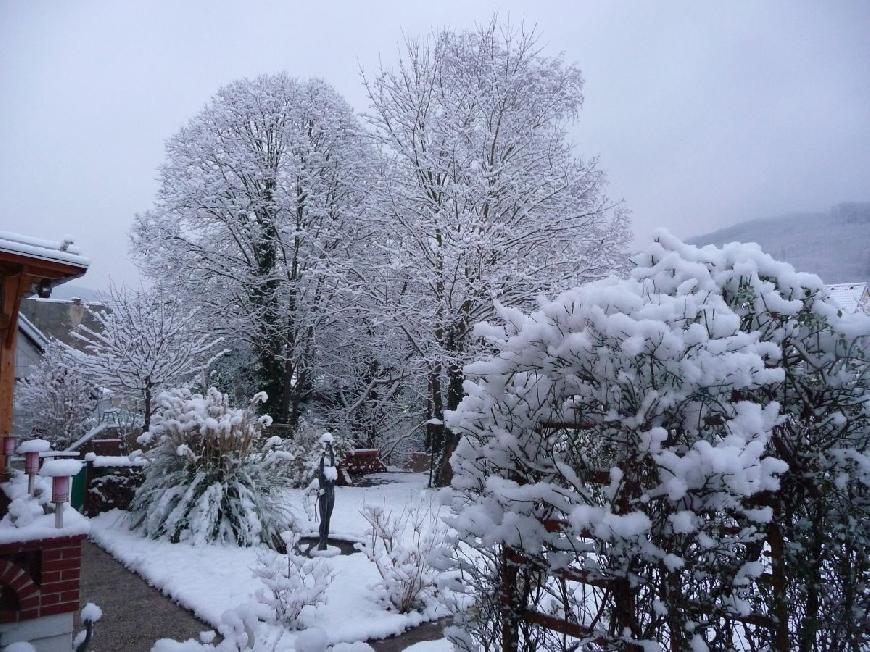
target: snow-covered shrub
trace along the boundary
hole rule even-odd
[[[145,480],[136,492],[130,508],[133,526],[153,538],[167,538],[172,542],[189,541],[195,544],[207,542],[231,542],[242,546],[262,542],[272,546],[278,543],[278,534],[290,525],[291,516],[279,493],[287,485],[288,469],[274,443],[263,436],[263,427],[270,422],[267,416],[256,416],[255,405],[264,398],[259,393],[247,408],[231,408],[227,396],[212,387],[205,395],[193,394],[185,388],[161,393],[151,430],[140,437],[140,444],[154,446],[146,453],[150,463],[144,468]]]
[[[706,271],[731,310],[739,316],[742,330],[753,332],[774,351],[770,358],[783,373],[781,381],[762,386],[752,400],[778,402],[781,417],[772,430],[767,450],[787,463],[788,471],[781,476],[781,490],[753,497],[754,507],[771,515],[767,540],[772,560],[763,579],[742,608],[789,624],[771,631],[743,624],[738,629],[759,648],[769,643],[781,649],[861,649],[870,639],[870,596],[865,589],[870,583],[870,529],[861,525],[870,521],[870,502],[867,498],[870,481],[870,317],[865,313],[845,314],[830,298],[822,281],[814,275],[796,273],[790,265],[773,260],[754,245],[735,244],[698,249],[664,236],[640,261],[634,277],[660,286],[677,287]],[[784,590],[770,589],[781,584]]]
[[[170,639],[158,639],[150,651],[153,652],[276,652],[276,646],[270,642],[264,642],[259,639],[260,625],[256,612],[255,604],[243,604],[238,607],[225,611],[221,616],[218,632],[222,639],[215,644],[216,633],[212,630],[205,631],[200,633],[199,640],[189,639],[183,642]]]
[[[53,339],[49,344],[39,363],[27,377],[20,382],[16,394],[16,417],[23,432],[35,434],[48,440],[58,449],[62,450],[84,435],[96,424],[101,392],[82,372],[67,346]]]
[[[668,642],[683,650],[695,636],[697,618],[718,636],[724,634],[718,625],[744,615],[744,586],[762,570],[750,553],[762,540],[770,510],[756,509],[745,499],[776,488],[786,465],[765,452],[779,412],[776,402],[752,402],[759,389],[782,379],[775,350],[753,333],[742,332],[740,317],[729,308],[711,277],[701,266],[695,279],[664,287],[648,279],[606,280],[568,291],[530,315],[501,308],[502,326],[480,325],[476,334],[487,339],[494,354],[467,367],[466,396],[447,424],[465,435],[453,459],[455,490],[452,521],[461,538],[450,549],[478,600],[477,620],[465,624],[471,639],[486,648],[502,644],[500,583],[513,566],[500,551],[508,545],[538,566],[517,579],[516,609],[533,609],[569,619],[590,629],[590,637],[619,647],[629,641]],[[560,637],[537,625],[517,622],[521,648],[561,648]],[[551,581],[550,572],[567,567],[586,576],[592,584]]]
[[[429,607],[438,593],[439,571],[433,567],[431,561],[433,554],[443,546],[446,529],[435,506],[419,504],[404,510],[398,514],[387,511],[381,506],[365,506],[360,513],[369,524],[366,541],[356,545],[374,563],[382,580],[373,587],[381,601],[390,608],[402,613]]]
[[[488,340],[492,355],[466,368],[465,397],[447,424],[465,435],[452,461],[455,473],[451,523],[460,535],[446,550],[478,603],[454,640],[458,646],[501,646],[504,609],[501,581],[518,571],[514,609],[533,608],[589,628],[588,640],[619,647],[631,641],[680,649],[766,649],[785,631],[776,620],[792,618],[790,647],[800,647],[794,633],[817,640],[856,640],[861,577],[867,579],[867,558],[859,553],[867,531],[855,526],[866,513],[868,419],[868,318],[842,317],[825,299],[821,281],[765,256],[755,245],[695,248],[662,233],[628,280],[605,280],[568,291],[531,314],[501,308],[502,325],[480,325],[475,333]],[[821,617],[828,599],[810,601],[805,557],[813,557],[812,540],[829,555],[827,563],[809,567],[832,587],[827,621],[801,622],[809,612]],[[563,649],[567,642],[540,626],[512,618],[521,648]],[[785,567],[773,568],[764,551],[782,547],[786,539]],[[519,571],[504,551],[507,545],[533,563]],[[786,595],[770,589],[778,580],[788,581],[789,608],[783,609]],[[567,567],[576,579],[562,584],[551,576]],[[813,525],[814,518],[840,525],[829,532]],[[843,620],[851,609],[852,629]]]
[[[258,557],[258,563],[254,570],[254,575],[260,579],[266,587],[257,591],[257,596],[260,602],[268,607],[272,617],[271,621],[292,629],[299,627],[299,618],[305,606],[316,606],[325,602],[325,593],[334,578],[331,569],[320,559],[306,557],[298,552],[299,537],[297,533],[287,531],[280,534],[288,550],[285,555],[263,552]]]

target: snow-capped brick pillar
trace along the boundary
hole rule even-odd
[[[58,614],[73,613],[79,609],[82,541],[86,535],[71,536],[12,543],[0,545],[0,624],[14,623]]]

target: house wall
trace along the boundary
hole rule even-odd
[[[27,336],[23,335],[19,329],[16,335],[16,378],[25,378],[29,376],[30,372],[39,362],[42,355],[40,351]]]
[[[32,341],[19,330],[16,335],[16,380],[28,377],[32,371],[40,361],[42,354]],[[20,385],[16,382],[13,412],[13,433],[19,436],[24,436],[28,434],[24,430],[29,418],[18,406],[22,403],[18,400]]]

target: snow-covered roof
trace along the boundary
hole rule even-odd
[[[47,349],[49,342],[48,338],[28,319],[26,318],[24,314],[19,312],[18,317],[18,327],[21,332],[29,338],[40,351],[44,353]]]
[[[862,310],[870,312],[870,292],[865,282],[855,282],[853,283],[842,283],[827,285],[827,289],[831,300],[845,312],[850,314]]]
[[[59,242],[43,240],[5,231],[0,231],[0,252],[4,252],[27,257],[66,264],[81,268],[88,268],[90,260],[82,256],[69,237]]]

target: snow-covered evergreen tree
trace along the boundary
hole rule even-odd
[[[404,336],[424,368],[427,384],[429,436],[443,444],[442,482],[449,480],[448,458],[457,436],[442,430],[443,411],[457,406],[462,394],[462,367],[476,353],[473,324],[492,315],[493,302],[526,307],[539,295],[607,274],[622,263],[621,250],[628,237],[625,213],[603,196],[603,176],[592,161],[581,161],[569,142],[566,129],[581,109],[583,84],[579,69],[557,57],[544,57],[534,36],[518,33],[495,22],[472,32],[441,31],[424,40],[407,42],[397,68],[381,70],[366,81],[372,107],[370,123],[388,159],[387,182],[373,187],[378,197],[372,208],[381,228],[389,255],[382,275],[392,279],[391,283],[370,283],[366,287],[377,299],[378,316]]]
[[[160,392],[190,381],[199,373],[207,369],[216,356],[221,355],[220,338],[210,334],[203,329],[201,312],[156,289],[132,290],[113,288],[104,299],[105,310],[91,312],[98,325],[93,330],[82,324],[72,333],[80,342],[80,349],[67,348],[67,354],[72,360],[77,370],[97,386],[111,391],[116,399],[131,405],[143,415],[144,430],[148,430],[154,406],[153,399]]]
[[[449,551],[479,603],[478,618],[467,621],[457,641],[491,648],[502,645],[504,573],[518,572],[514,609],[531,608],[566,619],[588,629],[587,642],[611,649],[639,643],[682,649],[760,649],[772,646],[826,645],[836,630],[852,650],[863,625],[841,621],[847,608],[854,617],[864,614],[860,586],[866,579],[866,531],[854,524],[866,515],[868,404],[866,356],[870,319],[840,317],[824,297],[821,282],[763,254],[754,244],[698,249],[662,234],[627,280],[604,280],[568,291],[529,314],[501,307],[501,325],[480,325],[475,334],[486,339],[492,354],[467,368],[466,396],[447,424],[465,435],[453,459],[453,522],[460,542]],[[562,649],[568,642],[534,623],[515,621],[522,649]],[[807,569],[839,591],[815,603],[814,622],[800,621],[809,611]],[[783,612],[771,587],[785,575],[799,610]],[[781,568],[764,556],[765,542],[780,547],[784,535],[789,549]],[[839,527],[822,531],[807,520],[820,503],[828,505],[827,519]],[[825,562],[800,559],[815,541]],[[505,545],[531,561],[518,570]],[[792,451],[807,447],[807,461],[796,464]],[[563,584],[551,575],[567,569],[571,580]]]

